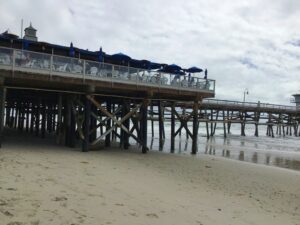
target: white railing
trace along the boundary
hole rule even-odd
[[[168,88],[193,91],[198,92],[208,92],[215,93],[215,80],[205,79],[195,77],[187,78],[187,76],[181,76],[154,71],[150,71],[129,67],[103,63],[75,58],[48,54],[16,49],[0,47],[0,68],[15,71],[15,70],[35,72],[41,74],[56,75],[70,77],[78,77],[84,79],[101,80],[105,81],[127,83],[137,85],[151,86],[163,88]]]
[[[226,100],[210,99],[204,99],[203,102],[203,104],[221,106],[226,106],[242,108],[251,108],[255,109],[259,108],[264,109],[275,109],[282,110],[297,111],[297,108],[294,106],[290,106],[274,104],[265,103],[257,102],[243,102]]]

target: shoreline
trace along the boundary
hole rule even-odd
[[[128,151],[119,149],[105,149],[83,153],[74,149],[52,145],[25,145],[29,140],[15,144],[9,144],[0,150],[0,194],[1,198],[0,207],[0,213],[4,225],[14,222],[22,224],[129,224],[200,224],[204,225],[217,224],[231,224],[235,225],[252,224],[296,225],[300,219],[300,172],[262,165],[241,162],[208,155],[195,156],[174,154],[163,154],[159,152],[151,151],[145,155],[132,148]]]

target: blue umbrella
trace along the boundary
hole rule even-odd
[[[149,69],[160,69],[163,65],[162,64],[150,62],[148,70]]]
[[[134,59],[130,60],[130,66],[131,66],[135,68],[144,69],[148,69],[149,67],[149,65],[151,62],[147,60],[139,60]]]
[[[129,56],[122,53],[119,53],[115,54],[111,56],[112,60],[117,61],[121,63],[129,63],[131,59],[131,57],[129,57]]]
[[[179,71],[183,69],[179,66],[175,64],[171,64],[164,67],[165,70],[174,71]]]
[[[196,67],[192,67],[190,68],[185,70],[186,72],[193,73],[199,73],[203,71],[201,68]]]
[[[134,59],[130,60],[130,66],[137,68],[148,70],[152,70],[161,68],[162,66],[162,64],[151,62],[147,60],[137,60]]]
[[[72,42],[70,43],[69,54],[72,58],[73,57],[75,56],[75,49],[73,47],[73,43]]]
[[[175,74],[180,75],[185,75],[185,73],[183,72],[181,67],[177,65],[173,64],[169,65],[166,65],[163,69],[159,70],[162,72]]]

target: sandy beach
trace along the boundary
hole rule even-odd
[[[300,224],[300,172],[262,165],[258,165],[205,155],[195,157],[186,155],[175,155],[157,152],[150,152],[145,155],[132,148],[128,151],[114,148],[82,153],[79,149],[72,149],[58,146],[45,140],[30,137],[26,138],[7,137],[0,154],[0,224],[6,225],[71,224],[75,225],[84,224],[140,224],[158,225],[165,224],[198,224],[206,225],[227,224],[237,225],[250,224],[295,225]]]

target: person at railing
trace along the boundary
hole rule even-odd
[[[182,87],[188,87],[188,79],[187,81],[186,76],[184,76],[184,78],[181,82]]]
[[[196,85],[195,78],[193,77],[191,77],[189,84],[190,87],[195,87]]]
[[[206,68],[204,73],[205,75],[204,74],[204,79],[207,79],[207,74],[208,72]]]
[[[171,85],[174,86],[178,86],[179,84],[180,75],[175,75],[175,76],[171,82]]]

